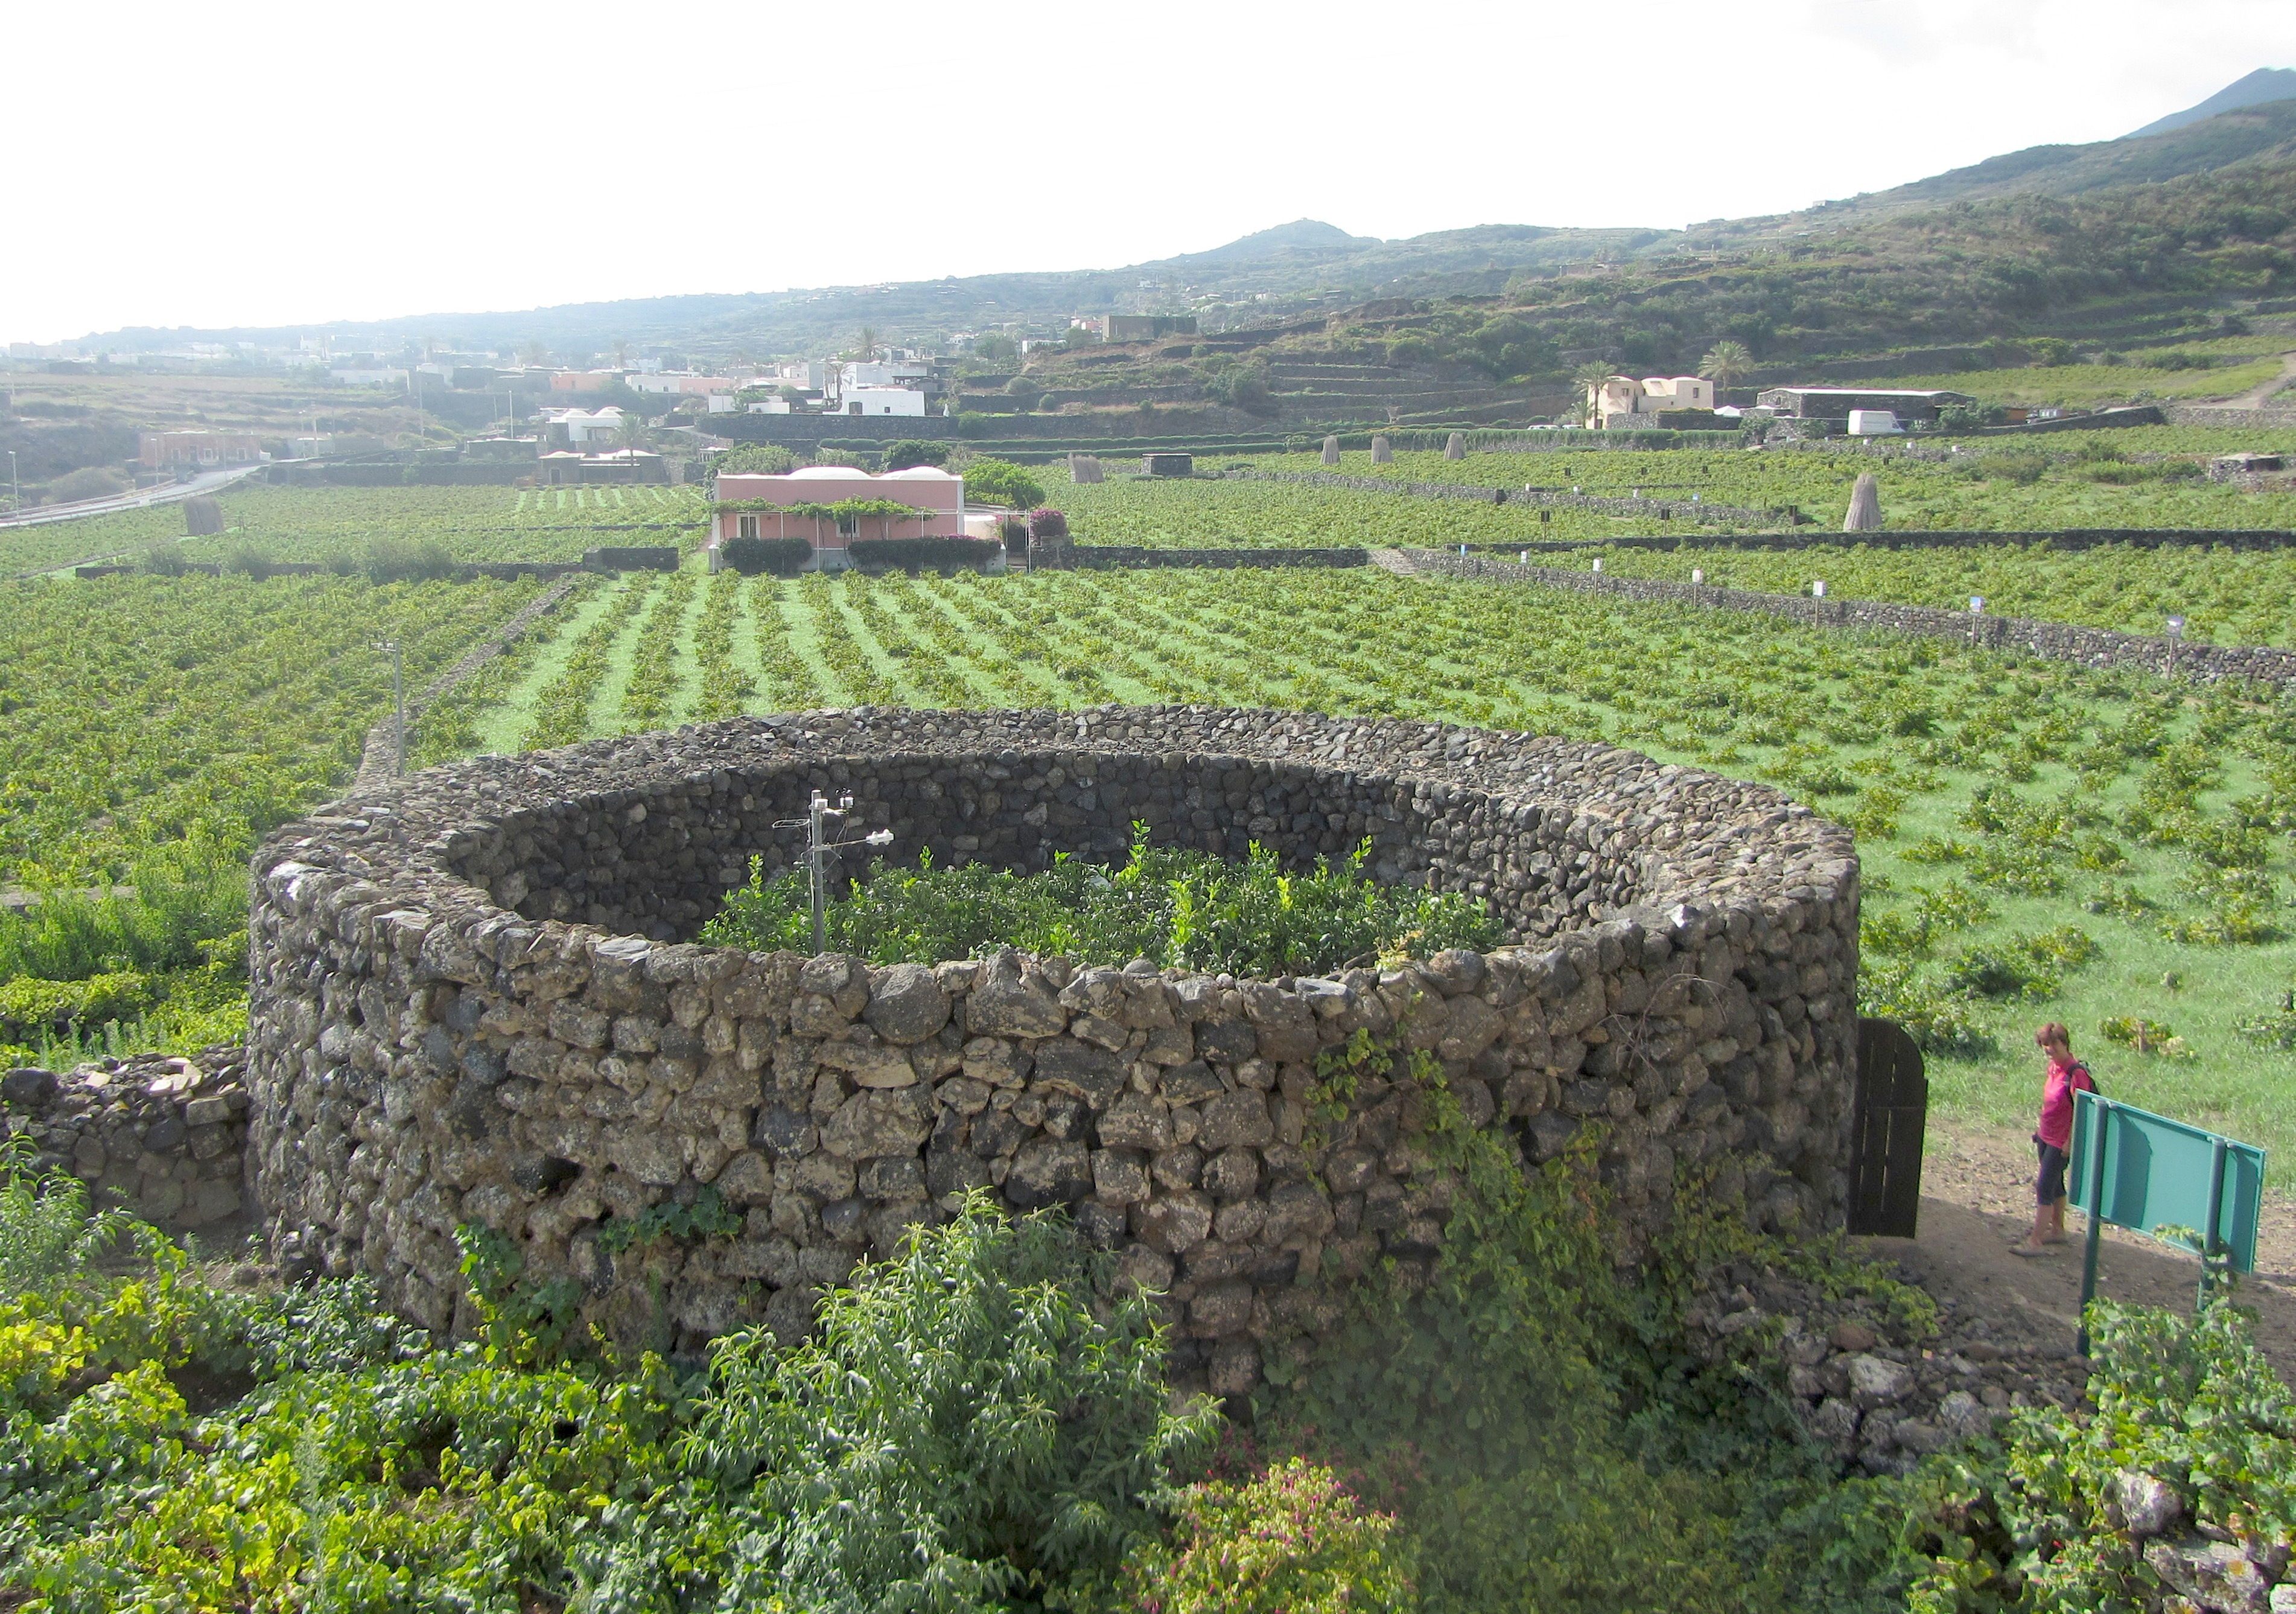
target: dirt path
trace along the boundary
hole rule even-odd
[[[1923,1196],[1918,1237],[1911,1240],[1876,1239],[1861,1240],[1874,1254],[1897,1259],[1931,1292],[1985,1313],[1998,1328],[2070,1349],[2077,1325],[2082,1264],[2082,1217],[2068,1214],[2069,1241],[2045,1258],[2019,1257],[2009,1248],[2030,1226],[2033,1164],[2030,1142],[2012,1134],[1951,1128],[1931,1122],[1923,1166]],[[2258,1313],[2258,1341],[2284,1380],[2296,1385],[2296,1211],[2267,1199],[2259,1240],[2258,1272],[2240,1285],[2239,1302]],[[2192,1311],[2199,1263],[2146,1238],[2108,1227],[2104,1236],[2098,1291],[2109,1298]]]
[[[2277,375],[2243,393],[2227,399],[2200,400],[2190,400],[2186,407],[2207,409],[2246,410],[2265,408],[2276,393],[2296,383],[2296,351],[2281,354],[2282,368]]]

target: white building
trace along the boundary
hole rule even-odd
[[[895,358],[883,360],[846,361],[836,366],[838,391],[846,393],[857,389],[874,389],[920,386],[931,375],[931,366],[921,359]]]
[[[1696,376],[1634,378],[1616,374],[1588,388],[1590,412],[1596,425],[1603,429],[1633,425],[1633,417],[1677,410],[1712,410],[1716,405],[1713,382]]]
[[[923,416],[926,413],[925,394],[920,390],[890,386],[847,387],[840,395],[841,412],[848,415]]]
[[[593,412],[580,408],[542,409],[539,422],[546,433],[555,440],[562,432],[563,441],[571,446],[607,442],[618,438],[623,421],[623,412],[618,406],[608,406]]]

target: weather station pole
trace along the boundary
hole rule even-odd
[[[806,818],[776,821],[776,828],[802,828],[808,832],[807,861],[808,872],[812,952],[816,957],[826,951],[827,863],[830,857],[850,846],[884,847],[893,843],[891,829],[881,829],[850,840],[831,841],[827,819],[844,817],[853,811],[854,801],[850,795],[843,795],[834,806],[818,789],[811,793]]]

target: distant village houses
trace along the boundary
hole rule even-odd
[[[263,456],[259,442],[254,434],[198,431],[145,432],[139,434],[139,464],[149,470],[172,470],[185,467],[210,467],[253,463]]]
[[[538,423],[544,441],[550,449],[570,449],[614,441],[621,431],[625,417],[620,407],[609,405],[594,411],[577,407],[543,409]]]

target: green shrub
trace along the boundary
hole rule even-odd
[[[261,581],[273,575],[275,564],[266,551],[258,545],[243,543],[234,548],[222,563],[226,573],[243,575],[256,581]]]
[[[2267,1046],[2286,1050],[2296,1049],[2296,984],[2279,994],[2270,1012],[2239,1022],[2238,1028],[2243,1035]]]
[[[1044,504],[1046,496],[1042,486],[1020,465],[992,458],[980,458],[966,467],[964,475],[965,498],[971,502],[1027,509]]]
[[[767,574],[783,577],[797,576],[810,561],[815,551],[809,540],[802,538],[775,538],[738,537],[724,540],[720,547],[725,564],[731,570],[746,576]]]
[[[774,444],[750,444],[739,446],[712,457],[707,467],[709,474],[787,474],[797,467],[796,457],[788,448]]]
[[[990,565],[1000,547],[996,540],[956,537],[921,536],[892,539],[857,538],[849,544],[848,554],[852,564],[861,567],[918,571],[953,567],[984,570]]]
[[[354,566],[374,583],[441,580],[453,576],[457,564],[443,545],[434,540],[414,541],[389,537],[370,539],[363,560]]]
[[[0,1300],[56,1286],[83,1275],[96,1259],[132,1239],[133,1223],[119,1211],[90,1215],[86,1185],[62,1171],[41,1173],[35,1169],[35,1147],[29,1133],[17,1132],[0,1139]],[[12,1354],[0,1344],[0,1357]]]
[[[44,1032],[61,1032],[72,1025],[89,1027],[135,1018],[156,1001],[152,981],[135,971],[119,971],[69,981],[48,980],[20,976],[0,984],[0,1034],[14,1040],[29,1039]]]
[[[947,463],[951,451],[949,444],[915,440],[898,440],[888,444],[883,451],[884,468],[890,472],[921,466],[943,466]]]
[[[1394,955],[1424,956],[1447,946],[1488,947],[1500,940],[1501,927],[1478,901],[1376,884],[1362,873],[1367,845],[1337,865],[1323,859],[1308,872],[1286,873],[1273,852],[1256,844],[1240,865],[1191,849],[1151,846],[1139,826],[1128,863],[1117,869],[1062,857],[1042,874],[1017,874],[979,864],[898,869],[879,862],[827,904],[828,945],[882,962],[931,962],[986,953],[1004,945],[1116,965],[1144,956],[1159,964],[1264,976],[1326,971]],[[811,950],[809,885],[800,869],[769,877],[757,858],[748,885],[729,893],[724,910],[704,927],[703,941],[758,950]]]
[[[1166,1347],[1150,1299],[1136,1292],[1096,1306],[1110,1278],[1109,1258],[1086,1253],[1062,1219],[1038,1215],[1011,1221],[977,1194],[950,1223],[915,1231],[903,1256],[827,1297],[815,1337],[791,1351],[758,1330],[721,1340],[713,1351],[710,1385],[682,1449],[690,1463],[733,1489],[750,1489],[761,1528],[744,1544],[722,1607],[760,1607],[779,1593],[804,1610],[926,1609],[985,1614],[1037,1601],[1048,1587],[1113,1581],[1125,1558],[1158,1534],[1153,1499],[1213,1433],[1218,1413],[1208,1402],[1181,1412],[1169,1407],[1161,1369]]]
[[[1417,1605],[1390,1515],[1365,1511],[1329,1469],[1293,1457],[1244,1485],[1209,1482],[1189,1487],[1178,1499],[1171,1548],[1140,1553],[1126,1568],[1127,1599],[1145,1614],[1399,1614]]]
[[[1956,1478],[1958,1494],[1928,1519],[1933,1569],[1914,1590],[1912,1606],[1926,1614],[1981,1614],[1993,1610],[2134,1610],[2171,1606],[2140,1542],[2124,1531],[2116,1491],[2129,1480],[2164,1482],[2176,1500],[2171,1541],[2196,1528],[2260,1563],[2286,1561],[2296,1511],[2296,1401],[2256,1346],[2251,1325],[2231,1304],[2210,1304],[2196,1317],[2099,1301],[2091,1316],[2095,1349],[2087,1393],[2095,1412],[2077,1417],[2043,1407],[2016,1413],[1998,1462],[1931,1461],[1931,1472]]]

